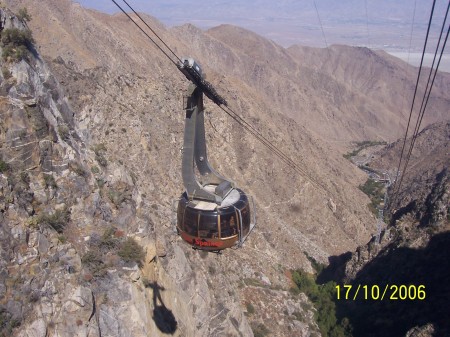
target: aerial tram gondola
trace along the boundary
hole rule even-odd
[[[186,113],[182,162],[182,177],[185,189],[178,201],[177,212],[177,231],[183,240],[194,248],[210,251],[219,251],[226,248],[241,247],[255,225],[255,215],[253,201],[230,180],[223,177],[212,168],[208,160],[205,135],[203,99],[203,93],[217,104],[226,104],[225,100],[217,94],[211,84],[205,81],[201,67],[191,58],[183,58],[177,66],[191,82],[189,88],[185,108]]]

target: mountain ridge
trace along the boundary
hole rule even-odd
[[[329,256],[343,253],[367,242],[376,229],[376,220],[366,206],[371,200],[357,188],[367,179],[366,175],[342,156],[342,148],[325,139],[328,133],[320,128],[332,128],[322,117],[309,124],[290,117],[286,107],[299,105],[297,99],[283,105],[283,76],[292,76],[286,68],[281,75],[264,65],[272,53],[255,60],[217,38],[190,26],[168,29],[155,23],[158,33],[181,55],[191,55],[202,62],[208,78],[231,101],[230,105],[280,149],[292,156],[305,172],[323,185],[323,190],[287,167],[224,115],[209,100],[205,101],[208,146],[212,165],[253,196],[257,208],[258,225],[241,250],[230,250],[219,256],[192,250],[174,233],[172,203],[182,191],[180,162],[184,113],[182,103],[187,83],[162,54],[142,36],[124,15],[110,16],[86,10],[68,1],[55,2],[47,0],[40,3],[22,0],[8,2],[12,7],[19,8],[26,5],[34,19],[28,25],[35,30],[36,47],[62,91],[57,94],[71,107],[72,124],[67,131],[64,120],[56,120],[53,142],[68,149],[64,159],[71,160],[71,165],[50,172],[56,182],[46,181],[37,170],[32,176],[28,193],[41,200],[49,200],[45,207],[52,210],[54,200],[63,201],[71,215],[67,229],[61,233],[46,229],[34,219],[31,228],[24,207],[39,215],[42,210],[26,200],[5,198],[9,233],[29,230],[29,236],[52,242],[51,249],[46,250],[33,240],[15,236],[13,243],[22,247],[21,255],[34,256],[34,260],[17,265],[20,256],[2,261],[15,269],[24,268],[24,288],[34,261],[44,264],[48,251],[52,260],[59,256],[68,263],[67,272],[50,262],[50,270],[58,272],[61,279],[44,277],[45,268],[40,269],[33,291],[49,295],[50,300],[38,300],[38,304],[52,305],[52,310],[34,312],[36,316],[24,322],[23,331],[32,331],[37,325],[62,336],[88,329],[95,336],[113,333],[120,336],[163,335],[168,332],[176,336],[232,336],[253,335],[262,324],[276,336],[294,335],[305,336],[318,332],[310,302],[305,296],[290,293],[290,269],[312,270],[310,258],[326,263]],[[270,42],[266,42],[300,72],[316,74],[314,89],[326,88],[331,95],[330,102],[340,98],[338,88],[346,89],[345,85],[328,83],[334,74],[300,67],[288,52]],[[134,238],[146,251],[142,269],[136,263],[124,264],[113,242],[125,243],[125,237]],[[22,177],[9,170],[1,179],[3,191],[19,193],[21,185],[9,182]],[[365,133],[347,127],[342,133],[346,142],[357,140]],[[304,100],[328,107],[330,103],[323,102],[310,90],[300,96]],[[59,23],[53,35],[47,34],[42,23],[49,21]],[[85,307],[73,307],[71,300],[81,298],[92,298]],[[68,327],[57,318],[70,310],[74,313]],[[292,79],[289,90],[302,92],[303,87]],[[265,88],[262,78],[273,79],[276,86]],[[223,50],[230,56],[230,64],[221,62]],[[9,291],[13,282],[12,273],[4,283]],[[13,154],[2,152],[3,159],[10,160]],[[72,152],[66,144],[75,146],[79,152]],[[45,152],[46,148],[35,149],[37,155]],[[14,208],[22,210],[15,218]],[[13,303],[7,307],[12,311],[17,305]],[[8,101],[14,90],[5,94]],[[249,303],[258,314],[252,315]],[[19,71],[13,75],[24,78]]]

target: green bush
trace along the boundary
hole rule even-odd
[[[255,312],[255,308],[250,302],[246,304],[247,313],[250,315],[254,314]]]
[[[350,158],[356,156],[360,153],[359,152],[366,148],[378,145],[384,145],[388,144],[384,141],[363,141],[359,142],[356,142],[356,144],[357,148],[351,152],[348,153],[343,155],[345,159],[352,159]]]
[[[127,238],[127,240],[123,242],[118,253],[118,254],[124,261],[128,262],[132,262],[132,261],[136,262],[139,266],[141,266],[145,256],[142,247],[132,238]]]
[[[88,270],[92,273],[92,276],[97,277],[102,277],[106,275],[108,266],[104,263],[104,259],[101,253],[96,249],[88,251],[86,254],[84,254],[81,259],[82,264],[86,266]]]
[[[104,179],[101,178],[97,178],[99,179],[96,179],[97,184],[100,189],[104,187],[103,186],[107,183],[106,182]]]
[[[29,186],[30,182],[30,177],[28,173],[26,172],[21,172],[20,175],[20,179],[22,182],[28,186]]]
[[[119,183],[114,186],[109,188],[108,193],[108,197],[113,204],[118,208],[125,202],[130,201],[132,198],[132,194],[130,190],[128,185],[123,184]]]
[[[384,199],[384,184],[380,182],[378,182],[370,178],[368,178],[364,185],[359,185],[359,189],[371,198],[371,202],[368,206],[371,211],[376,215],[377,215],[377,209],[380,207],[381,203]]]
[[[97,174],[100,173],[100,169],[96,166],[92,166],[94,167],[91,167],[91,171],[93,174]]]
[[[66,141],[70,139],[70,131],[69,127],[65,124],[62,124],[58,126],[58,133],[62,140]]]
[[[13,54],[13,58],[16,60],[21,61],[19,60],[27,59],[29,54],[28,53],[28,49],[24,46],[19,46],[15,48],[15,53]]]
[[[336,315],[336,305],[334,301],[336,298],[336,283],[332,281],[326,283],[322,285],[317,284],[314,275],[305,272],[301,270],[292,271],[292,278],[299,292],[304,292],[313,303],[316,309],[315,316],[316,321],[322,335],[322,336],[339,337],[351,337],[351,327],[347,319],[344,318],[341,322],[338,322]]]
[[[19,319],[13,318],[11,314],[5,309],[2,306],[0,309],[0,337],[3,337],[12,336],[14,328],[15,328],[21,325],[21,321]]]
[[[88,172],[82,167],[81,163],[80,163],[76,161],[70,161],[69,164],[69,170],[80,176],[85,178],[88,176]]]
[[[11,59],[14,61],[19,61],[28,58],[29,53],[29,49],[34,42],[31,31],[27,29],[23,30],[15,28],[4,29],[1,33],[1,42],[3,49],[2,55],[5,60]]]
[[[8,164],[2,160],[0,160],[0,173],[5,173],[10,170],[10,168],[9,164]]]
[[[4,29],[1,33],[1,41],[4,46],[10,45],[11,46],[15,46],[15,47],[23,45],[24,46],[30,45],[30,44],[34,43],[34,39],[30,30],[27,29],[23,30],[16,28],[6,28],[8,29]]]

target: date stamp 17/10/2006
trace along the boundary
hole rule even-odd
[[[373,285],[361,285],[363,284],[353,285],[348,284],[344,285],[336,285],[336,294],[337,300],[371,300],[376,301],[389,300],[393,301],[418,300],[426,300],[426,292],[425,285],[406,285],[386,284],[385,286]]]

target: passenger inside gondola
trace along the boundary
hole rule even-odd
[[[218,227],[217,218],[218,220],[217,214],[213,214],[203,213],[200,215],[199,228],[199,237],[206,238],[217,238],[218,236]]]

